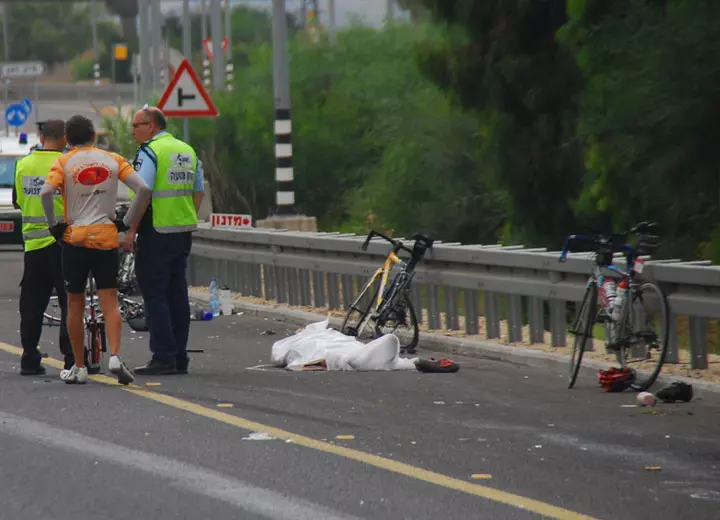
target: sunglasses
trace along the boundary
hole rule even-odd
[[[150,124],[150,121],[145,121],[143,122],[135,123],[131,123],[132,129],[136,129],[141,126],[148,125]],[[147,114],[149,111],[149,106],[147,103],[142,107],[141,111],[142,110]]]

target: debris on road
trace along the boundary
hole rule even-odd
[[[488,474],[472,474],[471,477],[473,479],[492,479],[492,475]]]
[[[681,382],[675,382],[670,386],[665,388],[657,392],[657,397],[667,403],[673,403],[679,401],[688,402],[692,400],[693,396],[693,388],[691,385]]]
[[[276,438],[272,436],[265,432],[252,432],[246,437],[242,437],[242,440],[273,440]]]
[[[262,332],[261,331],[261,335],[265,336],[266,335],[275,335],[276,333],[277,332],[271,329],[268,329]]]
[[[415,361],[416,370],[426,373],[456,373],[461,368],[458,364],[447,358],[443,358],[439,360],[435,360],[435,358],[426,359],[420,358]]]
[[[645,466],[645,470],[648,471],[661,471],[661,466]]]
[[[649,392],[640,392],[636,398],[637,402],[642,406],[654,406],[657,401],[656,396]]]
[[[336,439],[341,440],[354,440],[356,436],[352,435],[338,435],[337,434]]]

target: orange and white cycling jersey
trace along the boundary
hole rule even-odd
[[[69,226],[64,235],[65,242],[92,249],[113,249],[119,247],[118,231],[113,222],[117,200],[118,182],[124,182],[135,172],[132,166],[120,155],[93,147],[79,147],[58,158],[51,169],[46,183],[61,190],[64,202],[65,221]]]

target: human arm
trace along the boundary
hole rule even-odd
[[[135,193],[135,197],[132,202],[123,220],[124,224],[129,227],[128,234],[134,237],[138,226],[150,200],[152,190],[140,174],[136,172],[132,166],[125,160],[119,157],[120,163],[119,179],[131,190]]]
[[[64,187],[65,174],[63,165],[58,158],[53,165],[40,192],[41,203],[48,223],[49,228],[53,229],[58,223],[55,215],[54,202],[54,197],[55,191]]]
[[[14,179],[12,193],[12,204],[15,209],[21,209],[20,202],[18,199],[18,190],[17,188],[19,180],[17,170],[17,161],[15,167]]]
[[[199,212],[200,207],[204,199],[204,172],[202,166],[202,161],[198,159],[194,184],[193,192],[193,199],[196,212]]]

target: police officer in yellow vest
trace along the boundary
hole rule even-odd
[[[151,361],[134,370],[139,375],[187,374],[189,359],[187,355],[190,315],[186,270],[192,242],[192,233],[197,227],[197,213],[204,196],[202,167],[193,148],[166,131],[166,118],[160,109],[147,106],[135,114],[132,124],[132,133],[139,146],[134,163],[136,171],[152,189],[152,201],[138,229],[137,250],[135,265],[139,288],[144,298],[146,319],[150,334]],[[127,234],[124,246],[130,246],[136,238]]]
[[[44,314],[54,287],[57,294],[62,318],[59,341],[60,350],[65,357],[65,368],[71,367],[74,362],[67,330],[67,297],[62,276],[60,247],[49,232],[40,196],[40,191],[53,164],[65,149],[64,124],[63,120],[49,120],[43,125],[40,137],[42,146],[35,149],[28,155],[17,162],[15,175],[14,202],[22,213],[22,230],[24,242],[24,267],[19,306],[21,323],[20,328],[22,348],[21,375],[41,375],[47,372],[41,361],[41,355],[37,347],[41,336]],[[55,213],[59,220],[64,220],[64,210],[62,198],[58,192],[54,199]]]

